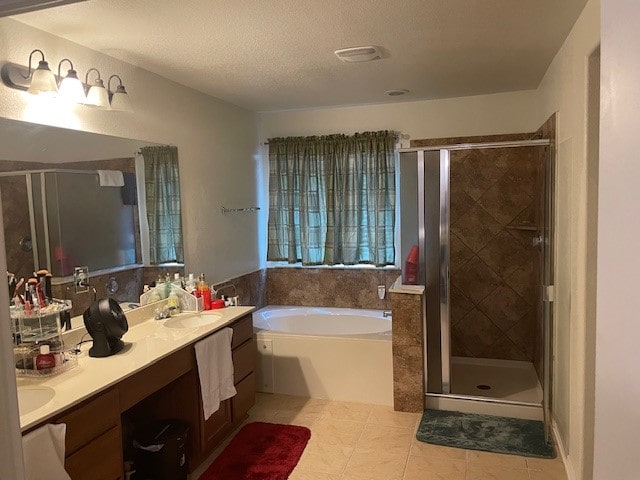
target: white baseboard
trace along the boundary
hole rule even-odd
[[[558,453],[561,457],[565,470],[566,475],[568,480],[579,480],[571,464],[568,459],[567,453],[561,437],[558,430],[557,424],[554,419],[552,422],[552,432],[554,437],[555,443],[558,449]]]

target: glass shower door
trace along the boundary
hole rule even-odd
[[[542,310],[544,346],[543,357],[543,406],[545,429],[545,438],[548,443],[551,439],[550,429],[551,425],[551,370],[552,336],[554,288],[554,272],[553,268],[554,248],[553,240],[554,236],[554,180],[555,176],[554,161],[551,146],[544,148],[544,159],[542,163],[545,172],[539,177],[544,179],[543,193],[544,192],[543,204],[544,218],[542,222],[543,227],[542,258],[542,299],[541,304]]]

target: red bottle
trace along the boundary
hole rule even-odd
[[[417,284],[418,280],[418,275],[419,271],[418,267],[419,253],[418,245],[414,245],[411,249],[406,259],[404,275],[403,282],[405,284],[413,285]]]
[[[40,348],[40,354],[36,358],[36,370],[45,370],[54,368],[56,365],[56,363],[54,355],[50,353],[50,345],[42,345]]]

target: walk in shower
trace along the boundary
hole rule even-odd
[[[413,245],[420,247],[420,280],[427,286],[424,316],[425,336],[425,391],[427,407],[537,419],[548,418],[550,366],[550,304],[552,292],[552,186],[553,170],[548,139],[492,143],[464,144],[402,150],[400,154],[401,250],[403,260]]]

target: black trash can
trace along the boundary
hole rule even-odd
[[[162,420],[143,425],[135,429],[134,444],[135,454],[134,461],[136,473],[135,478],[142,480],[187,480],[186,446],[188,426],[185,422],[178,420]]]

